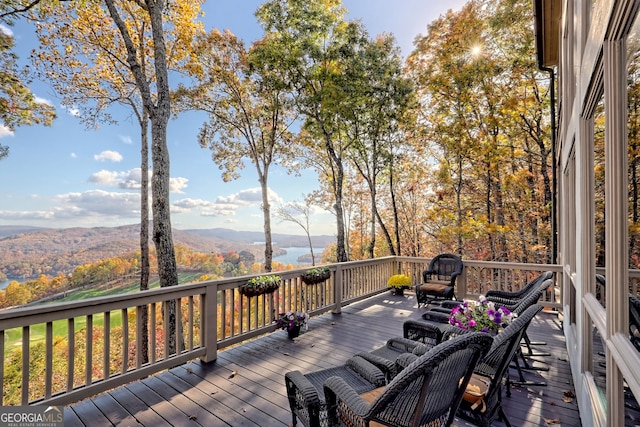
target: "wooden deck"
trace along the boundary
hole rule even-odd
[[[209,364],[194,362],[65,407],[65,426],[171,426],[227,426],[284,427],[292,424],[284,383],[284,373],[290,370],[299,370],[304,373],[341,364],[356,352],[371,350],[384,344],[388,338],[402,335],[402,323],[409,318],[419,318],[424,309],[416,308],[415,294],[406,293],[404,297],[384,294],[347,306],[340,315],[328,314],[310,319],[309,329],[293,341],[288,340],[285,331],[278,331],[219,353],[217,361]],[[513,426],[535,426],[560,425],[564,427],[581,425],[570,372],[570,368],[560,323],[554,313],[542,311],[534,320],[528,330],[531,341],[544,341],[548,344],[534,350],[550,352],[552,356],[538,357],[533,366],[547,366],[549,371],[529,371],[524,374],[527,380],[546,381],[548,386],[513,386],[511,398],[505,397],[503,406]],[[516,369],[511,369],[510,379],[519,380]],[[504,426],[500,421],[495,426]],[[456,425],[467,425],[461,421]]]

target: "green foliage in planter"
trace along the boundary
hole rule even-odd
[[[264,294],[271,293],[278,289],[281,280],[280,276],[276,275],[266,275],[264,276],[260,276],[254,277],[249,280],[246,285],[240,287],[240,291],[243,295],[252,296]]]
[[[314,284],[323,282],[329,278],[331,274],[329,267],[315,267],[305,271],[301,276],[304,283],[309,284]]]

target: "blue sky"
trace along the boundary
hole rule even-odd
[[[59,98],[45,82],[34,82],[31,89],[38,98],[55,106],[59,116],[52,127],[35,126],[18,128],[13,134],[0,127],[0,144],[10,146],[10,155],[0,163],[0,225],[27,225],[53,228],[115,226],[139,223],[139,127],[126,110],[111,110],[119,124],[113,126],[105,125],[97,130],[87,130],[73,112],[61,107]],[[239,230],[263,231],[258,177],[250,164],[243,170],[241,179],[227,183],[223,182],[218,169],[211,159],[210,151],[199,147],[196,136],[206,117],[199,113],[187,113],[169,122],[168,140],[171,162],[172,191],[171,196],[173,227],[179,229],[203,229],[221,227]],[[361,19],[371,36],[384,32],[394,34],[404,56],[412,52],[415,35],[426,33],[427,24],[450,9],[459,10],[467,0],[342,0],[349,12],[347,19]],[[229,29],[248,45],[261,37],[262,32],[253,15],[261,0],[208,0],[202,6],[206,31],[214,28]],[[300,177],[289,175],[280,168],[274,168],[270,177],[271,202],[273,207],[289,202],[302,200],[303,196],[317,188],[317,177],[313,171],[304,171]],[[37,47],[32,28],[25,22],[10,28],[16,39],[17,52],[24,61],[32,48]],[[332,214],[319,210],[312,214],[311,234],[335,234],[335,221]],[[294,224],[273,219],[273,232],[303,234],[302,230]]]

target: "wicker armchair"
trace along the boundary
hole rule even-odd
[[[630,294],[629,295],[629,327],[630,339],[636,350],[640,351],[640,299]]]
[[[506,306],[517,304],[517,302],[529,293],[536,290],[542,282],[552,278],[554,273],[550,271],[542,273],[529,282],[526,286],[517,291],[512,292],[497,290],[490,290],[485,293],[485,297],[489,300],[495,303],[503,304]]]
[[[361,394],[340,377],[329,378],[325,383],[325,393],[329,410],[330,426],[368,426],[374,422],[388,426],[450,426],[461,401],[466,385],[477,362],[487,351],[493,340],[487,333],[469,333],[443,343],[433,348],[410,364],[387,385],[371,393]]]
[[[520,298],[514,300],[496,299],[487,297],[487,300],[493,302],[498,306],[504,306],[512,312],[519,315],[525,311],[529,307],[537,302],[542,295],[553,283],[552,278],[548,278],[543,281],[536,281],[536,286],[532,288]],[[447,305],[433,307],[422,314],[422,319],[439,322],[447,323],[453,307],[457,306],[461,302],[447,301]]]
[[[640,351],[640,298],[630,293],[628,298],[629,300],[629,337],[631,342],[638,351]],[[596,274],[596,297],[601,304],[605,307],[605,299],[606,281],[605,276]]]
[[[444,321],[444,317],[438,321],[427,321],[423,319],[409,319],[403,323],[403,337],[412,340],[420,342],[430,347],[432,347],[443,341],[443,336],[452,326],[448,322],[448,316],[445,315],[447,321]]]
[[[460,257],[453,254],[446,253],[438,255],[431,260],[428,269],[423,271],[423,283],[416,285],[415,289],[418,306],[422,304],[428,305],[435,300],[448,300],[455,299],[455,285],[457,277],[462,274],[463,268],[463,263]]]
[[[464,399],[458,410],[458,416],[471,421],[475,424],[481,426],[490,426],[499,415],[507,426],[511,426],[502,408],[502,379],[507,373],[510,364],[520,347],[520,342],[528,326],[532,320],[543,307],[536,304],[528,308],[501,332],[495,336],[491,348],[485,357],[478,363],[471,380],[474,384],[486,384],[486,389],[482,396],[475,399]]]
[[[304,374],[299,371],[290,371],[285,374],[285,382],[287,394],[292,414],[292,425],[296,426],[298,418],[305,427],[331,427],[327,419],[327,413],[323,385],[324,381],[333,376],[340,376],[352,387],[360,393],[366,392],[382,386],[386,383],[384,373],[372,364],[359,356],[354,356],[347,361],[345,365],[339,366]]]
[[[431,346],[417,341],[401,337],[396,337],[388,340],[385,345],[367,353],[358,353],[357,355],[367,360],[383,371],[388,381],[395,377],[401,368],[396,362],[399,357],[406,353],[414,354],[419,356],[424,354],[434,346],[435,342]]]

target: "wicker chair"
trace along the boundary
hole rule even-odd
[[[457,277],[462,274],[463,268],[463,263],[460,257],[453,254],[446,253],[438,255],[431,260],[428,269],[423,271],[423,283],[416,285],[415,289],[418,306],[422,304],[428,305],[435,300],[448,300],[455,299],[455,285]]]
[[[367,360],[383,371],[388,381],[392,380],[402,368],[395,361],[402,355],[406,353],[414,354],[419,356],[424,354],[433,347],[436,343],[429,345],[413,340],[402,337],[396,337],[388,340],[385,345],[367,353],[358,353],[357,355]]]
[[[285,374],[285,382],[287,394],[292,414],[292,425],[296,426],[298,418],[305,427],[330,427],[327,418],[327,413],[323,385],[324,381],[333,376],[340,376],[356,390],[361,393],[375,389],[386,384],[384,373],[372,364],[359,356],[354,356],[347,361],[345,365],[339,366],[304,374],[298,371],[290,371]]]
[[[520,347],[520,342],[527,328],[532,320],[542,309],[541,305],[536,304],[528,308],[501,332],[494,337],[494,341],[488,353],[478,364],[473,374],[472,381],[477,384],[485,383],[487,387],[480,402],[464,399],[458,410],[458,415],[480,426],[490,426],[495,419],[499,416],[508,427],[510,424],[502,408],[502,379],[507,373],[510,364]]]
[[[423,355],[418,357],[396,376],[388,385],[370,393],[361,394],[340,377],[329,378],[325,383],[325,393],[329,410],[330,426],[369,426],[376,423],[387,426],[448,426],[452,423],[456,410],[460,404],[466,385],[477,362],[487,351],[494,340],[486,333],[469,333],[445,342],[433,348]]]
[[[635,348],[640,352],[640,299],[630,294],[629,295],[629,327],[630,339]]]
[[[629,297],[629,337],[631,342],[638,351],[640,351],[640,299],[636,296],[630,293],[628,299]],[[605,307],[605,299],[606,281],[605,276],[596,273],[596,297],[601,304]]]
[[[508,306],[516,304],[520,300],[529,293],[535,291],[541,283],[553,277],[554,273],[550,271],[542,273],[529,282],[526,286],[517,291],[512,292],[497,290],[490,290],[485,293],[485,297],[490,301]]]

